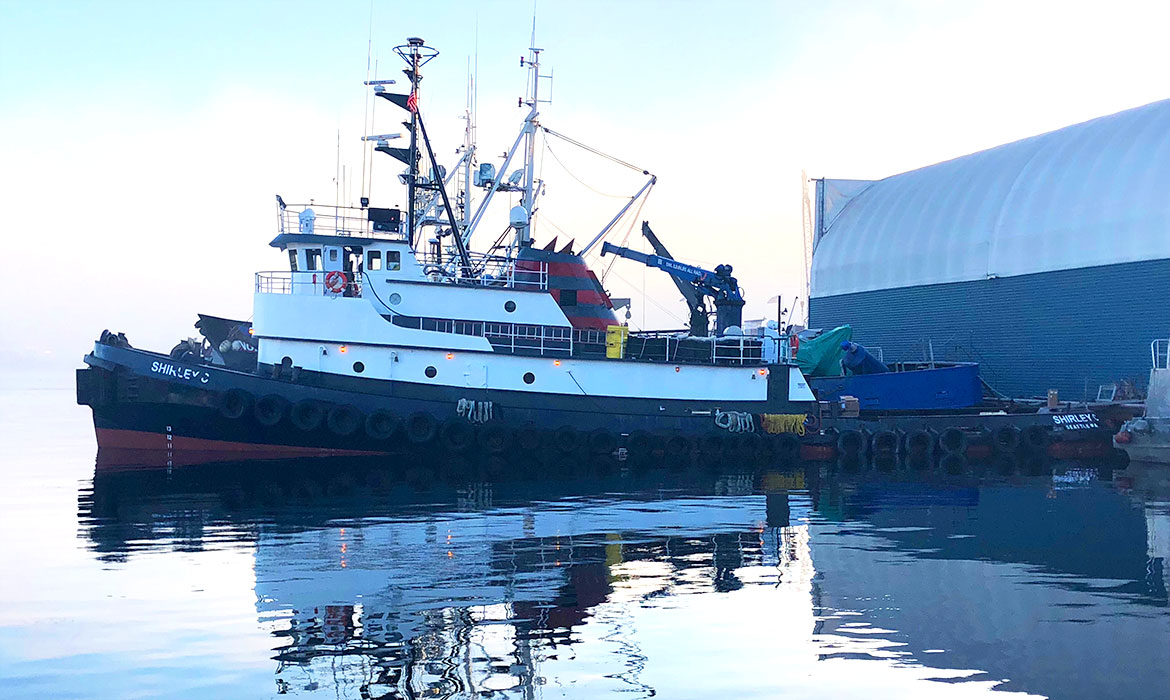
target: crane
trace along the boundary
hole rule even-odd
[[[706,299],[713,298],[716,311],[716,332],[721,336],[727,328],[741,325],[744,301],[736,279],[732,275],[732,266],[724,264],[711,271],[675,260],[650,228],[647,222],[643,222],[642,231],[656,253],[648,254],[604,242],[601,251],[602,256],[611,253],[667,272],[687,302],[690,312],[690,333],[696,336],[707,336],[709,332]]]

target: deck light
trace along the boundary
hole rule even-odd
[[[452,360],[454,358],[454,354],[452,352],[448,352],[446,355],[446,359],[448,360]]]
[[[558,359],[556,360],[554,360],[554,366],[559,366],[561,365],[561,361]]]
[[[767,374],[767,369],[763,369],[763,368],[759,370],[759,374],[762,376]]]
[[[339,348],[339,352],[343,353],[347,353],[348,349],[346,345],[341,345]]]

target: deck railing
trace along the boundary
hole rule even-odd
[[[313,296],[332,296],[361,297],[362,285],[361,280],[356,280],[347,272],[345,282],[336,292],[325,287],[325,279],[329,272],[319,270],[317,271],[263,271],[255,273],[255,289],[256,293],[281,294],[301,294]]]
[[[1151,342],[1151,351],[1152,367],[1155,369],[1165,369],[1170,368],[1170,339],[1157,339]]]
[[[395,231],[375,230],[373,222],[368,220],[369,209],[328,205],[308,204],[288,205],[278,208],[278,229],[281,234],[289,234],[293,233],[384,238],[403,240],[405,236],[402,224]]]
[[[447,255],[440,257],[431,253],[419,254],[418,260],[424,271],[433,281],[487,287],[503,287],[534,291],[544,291],[548,289],[548,263],[541,261],[523,261],[523,269],[517,269],[517,259],[480,253],[467,252],[473,273],[471,277],[464,276],[461,257]]]

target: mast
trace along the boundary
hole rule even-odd
[[[411,92],[407,106],[410,116],[410,121],[403,124],[410,129],[410,142],[408,158],[407,192],[408,206],[408,227],[411,248],[415,247],[417,222],[416,187],[419,175],[418,168],[419,161],[418,138],[419,117],[417,108],[419,87],[422,77],[419,69],[426,63],[438,55],[438,51],[425,45],[423,39],[416,37],[409,37],[406,45],[394,47],[394,51],[410,66],[403,71],[411,82]]]
[[[522,197],[522,206],[528,218],[528,225],[518,231],[517,244],[522,248],[531,245],[532,216],[534,209],[534,163],[537,121],[535,109],[539,99],[539,81],[541,77],[539,71],[539,56],[542,50],[530,45],[528,59],[521,58],[521,65],[527,65],[529,69],[528,99],[523,103],[533,108],[524,126],[525,149],[524,164],[524,181]]]
[[[415,246],[416,226],[416,212],[415,189],[418,173],[418,140],[417,121],[418,113],[416,109],[410,111],[410,145],[409,164],[410,172],[408,180],[408,227],[411,248]],[[417,103],[417,99],[419,84],[419,64],[418,47],[422,44],[422,40],[418,38],[408,38],[411,68],[407,72],[411,85],[412,92],[411,97]]]

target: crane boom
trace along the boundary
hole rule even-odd
[[[719,265],[714,272],[675,260],[667,255],[642,253],[638,251],[604,242],[601,251],[602,256],[611,253],[667,272],[681,291],[685,286],[690,288],[683,293],[691,309],[691,332],[695,335],[707,335],[706,309],[702,297],[714,298],[717,320],[717,332],[721,334],[726,328],[739,325],[743,300],[736,279],[731,276],[732,268],[728,265]],[[667,252],[649,229],[648,225],[644,224],[643,231],[656,251]]]

